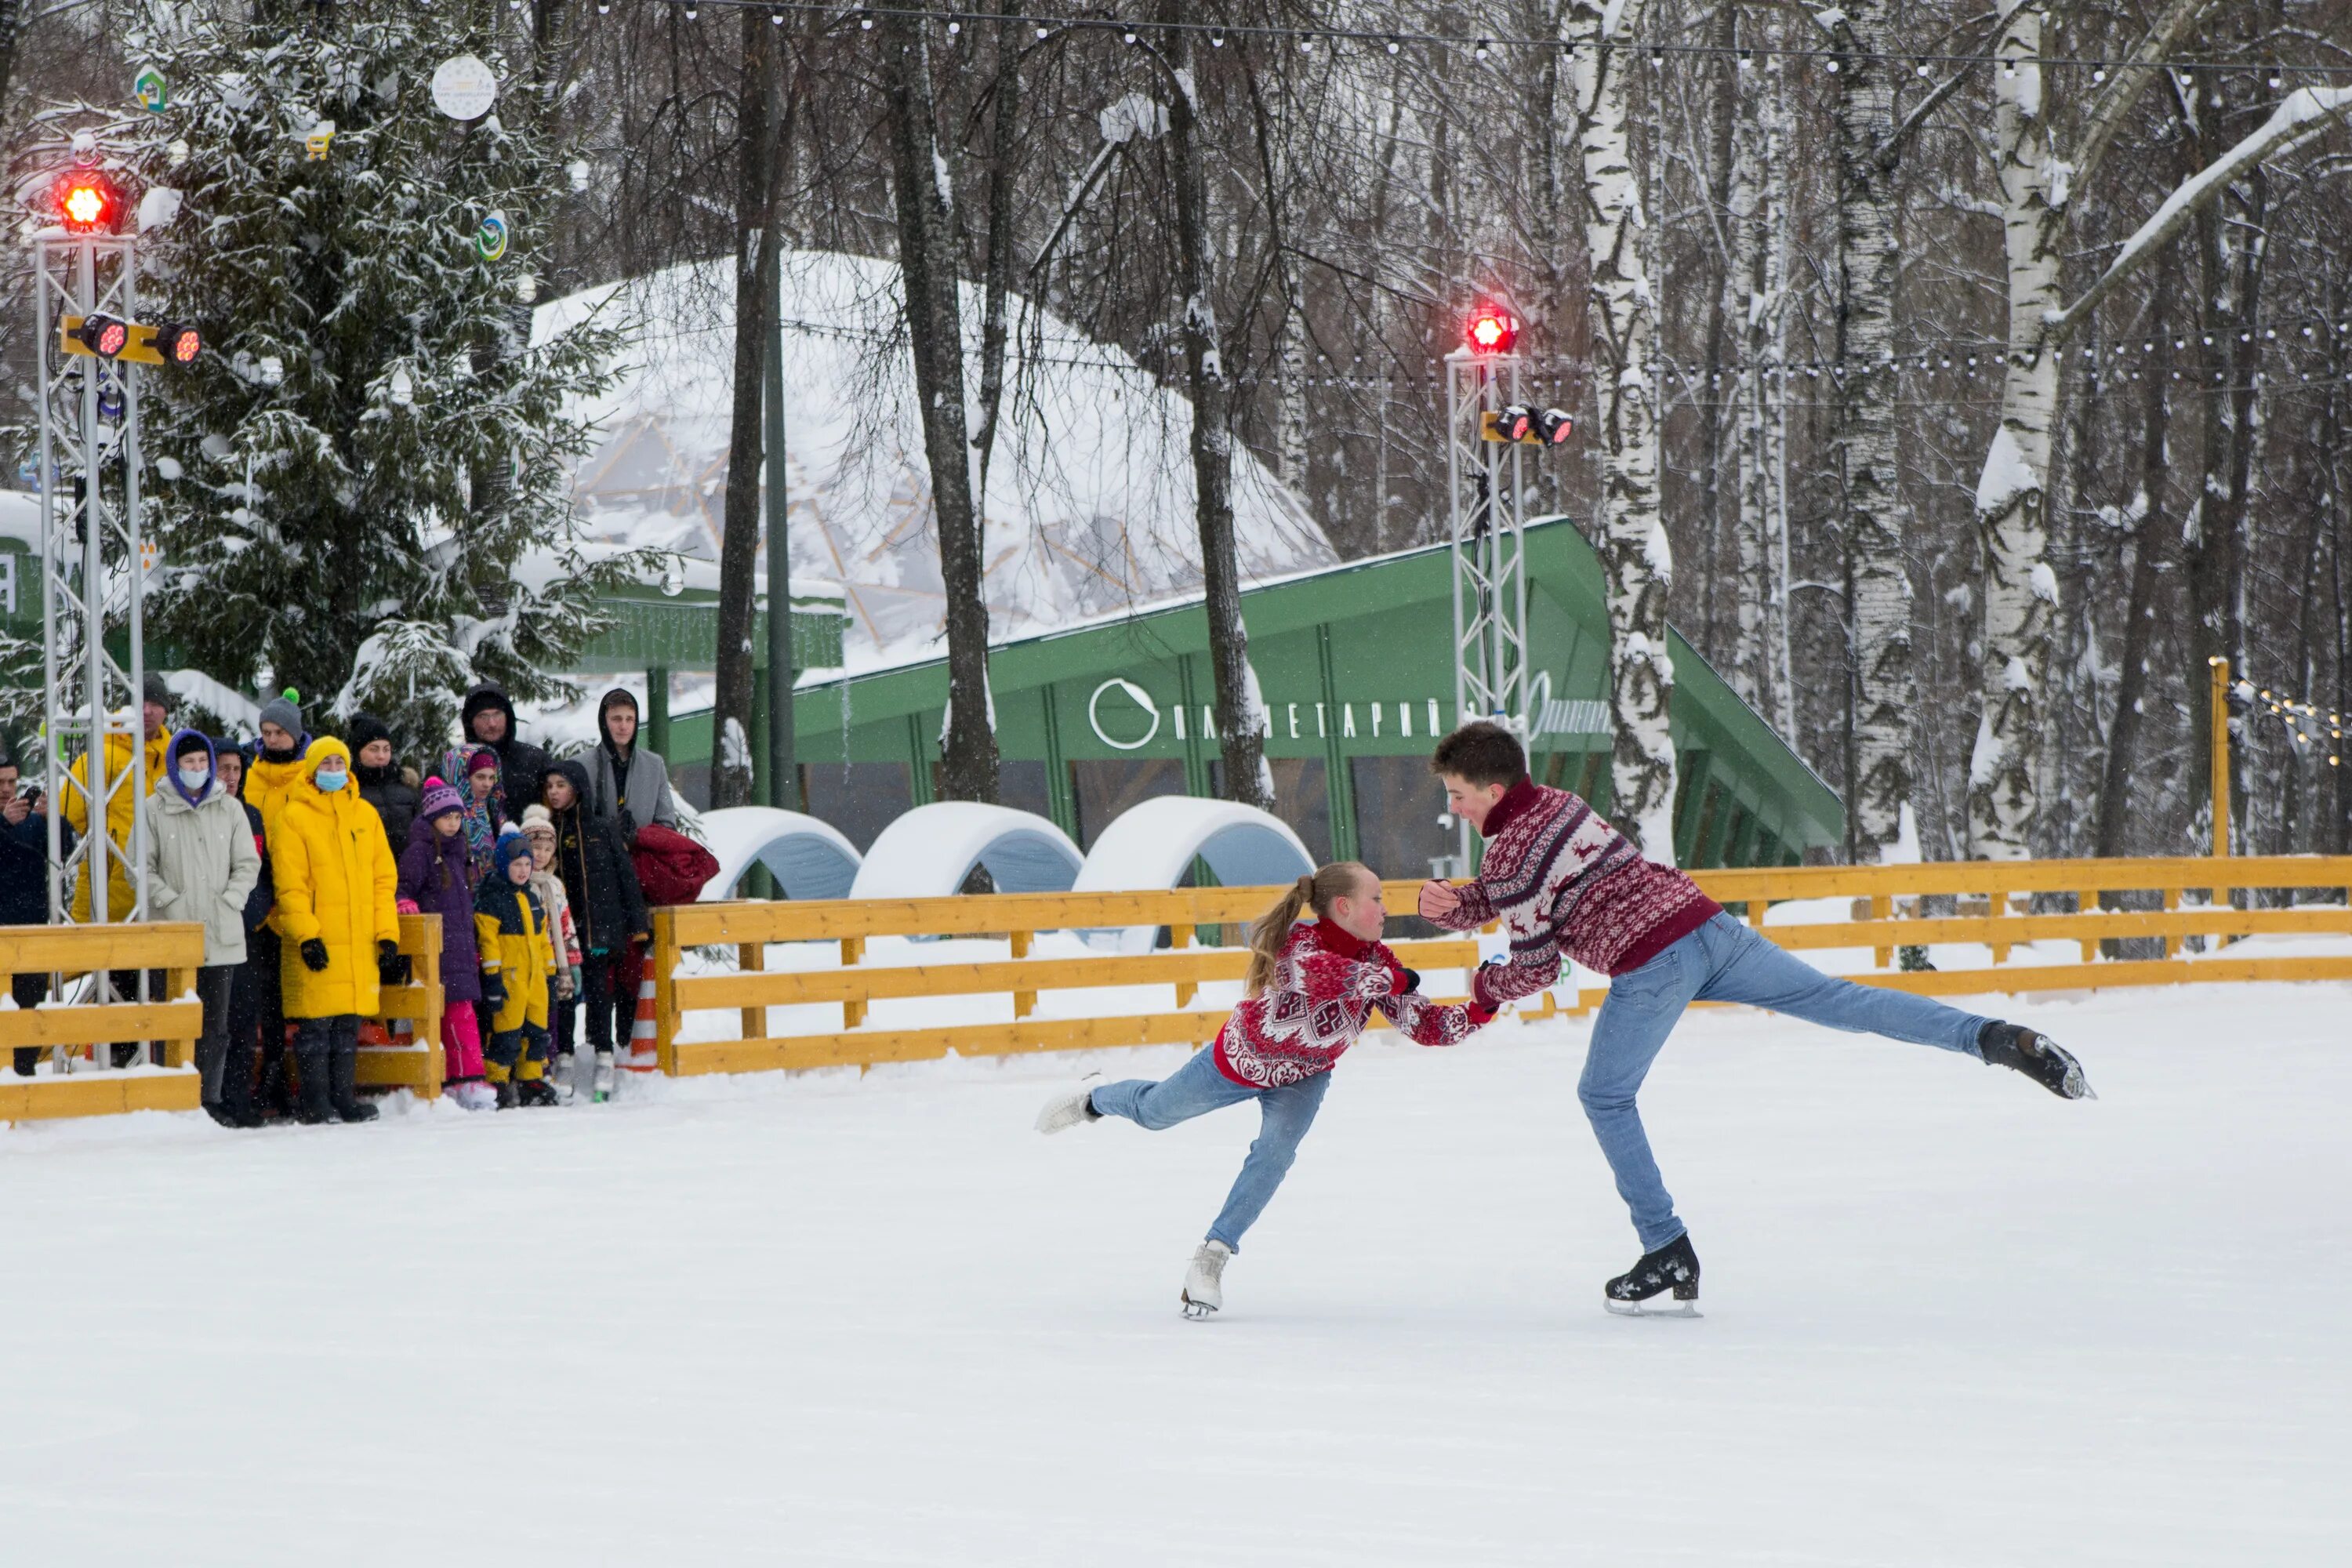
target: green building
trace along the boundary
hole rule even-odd
[[[1437,545],[1263,584],[1243,595],[1251,654],[1273,721],[1267,746],[1281,814],[1318,858],[1360,858],[1385,876],[1421,876],[1458,845],[1426,761],[1433,739],[1454,724],[1450,559]],[[991,679],[1003,764],[1002,803],[1046,816],[1087,848],[1104,826],[1139,800],[1167,794],[1215,795],[1220,781],[1205,618],[1196,599],[1002,644],[992,652]],[[1677,679],[1671,717],[1682,770],[1676,820],[1678,858],[1687,867],[1796,863],[1806,849],[1842,843],[1844,809],[1834,794],[1677,634],[1670,643]],[[804,808],[839,828],[862,849],[901,812],[936,798],[946,680],[941,659],[855,675],[804,678],[794,693],[795,752]],[[1564,518],[1528,528],[1528,641],[1535,670],[1529,742],[1536,776],[1606,805],[1611,793],[1606,698],[1608,628],[1600,562],[1590,545]],[[702,796],[709,774],[709,713],[667,715],[647,740],[669,757],[689,798]],[[839,620],[824,601],[795,602],[794,642],[811,667],[839,666]],[[708,666],[709,609],[672,601],[679,667]],[[599,668],[641,668],[638,637],[602,643]]]

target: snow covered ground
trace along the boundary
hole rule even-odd
[[[1180,1051],[925,1065],[890,1072],[635,1084],[620,1104],[491,1117],[412,1108],[370,1127],[228,1135],[185,1116],[0,1131],[0,1561],[55,1564],[1413,1564],[2336,1563],[2352,1537],[2352,1363],[2339,1319],[2352,1290],[2351,986],[2185,987],[2021,1006],[2084,1055],[2103,1100],[2070,1105],[1968,1061],[1735,1012],[1694,1016],[1662,1058],[1646,1100],[1654,1135],[1707,1269],[1701,1321],[1609,1318],[1596,1290],[1636,1249],[1573,1098],[1583,1026],[1507,1027],[1445,1054],[1374,1042],[1347,1059],[1294,1175],[1227,1274],[1228,1311],[1204,1326],[1177,1317],[1180,1273],[1255,1128],[1235,1110],[1156,1136],[1111,1123],[1046,1141],[1027,1129],[1043,1096],[1086,1067],[1157,1077]]]

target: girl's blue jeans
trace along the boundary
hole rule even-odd
[[[1219,1070],[1213,1047],[1200,1050],[1175,1073],[1161,1080],[1127,1079],[1093,1089],[1092,1107],[1102,1115],[1126,1118],[1150,1131],[1159,1131],[1220,1108],[1253,1099],[1260,1102],[1261,1126],[1223,1207],[1205,1237],[1238,1252],[1240,1237],[1260,1215],[1294,1162],[1297,1146],[1311,1126],[1329,1083],[1328,1071],[1280,1089],[1260,1089],[1236,1083]]]

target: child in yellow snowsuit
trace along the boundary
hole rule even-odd
[[[487,1076],[497,1090],[499,1107],[556,1104],[559,1099],[545,1077],[549,1047],[550,982],[557,965],[544,910],[528,887],[534,861],[527,837],[509,832],[495,844],[492,875],[484,879],[476,895],[475,918],[489,1039],[484,1052]]]

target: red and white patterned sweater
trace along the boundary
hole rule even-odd
[[[1360,941],[1328,920],[1296,924],[1278,954],[1273,976],[1264,993],[1241,1002],[1220,1032],[1213,1047],[1217,1068],[1231,1080],[1254,1089],[1281,1089],[1329,1070],[1363,1031],[1375,1006],[1417,1043],[1440,1047],[1458,1042],[1492,1016],[1490,1012],[1463,1005],[1440,1005],[1407,990],[1404,969],[1386,944]]]
[[[1475,1001],[1487,1010],[1549,988],[1558,980],[1563,952],[1590,969],[1613,976],[1639,967],[1720,911],[1720,907],[1678,868],[1650,862],[1620,833],[1574,794],[1536,784],[1524,776],[1506,793],[1484,825],[1485,851],[1476,880],[1456,888],[1462,900],[1451,918],[1437,922],[1455,930],[1471,930],[1500,918],[1511,943],[1508,963],[1481,969],[1473,984]]]

